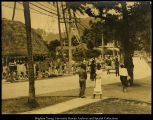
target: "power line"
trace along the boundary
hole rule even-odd
[[[34,4],[33,3],[29,3],[32,5],[36,7],[49,13],[53,14],[57,16],[57,14],[47,10]]]
[[[34,11],[37,11],[35,13],[38,12],[38,13],[41,13],[42,15],[46,15],[55,18],[55,17],[52,16],[43,12],[35,9],[30,6],[30,9],[34,10]],[[19,4],[22,5],[22,3],[18,2]],[[23,9],[22,10],[23,10]],[[57,18],[57,17],[56,18]]]
[[[53,12],[57,12],[57,11],[51,8],[46,6],[41,3],[38,2],[36,3],[44,7],[49,9],[50,10],[55,11]],[[48,4],[49,4],[49,3],[48,2]]]
[[[35,8],[29,8],[31,9],[31,13],[34,13],[48,16],[53,18],[57,18],[58,17],[54,17],[45,13],[42,12],[34,9]],[[12,9],[14,8],[3,4],[2,5],[2,6],[8,8]],[[20,8],[16,8],[16,10],[18,10],[22,11],[24,10]],[[20,2],[20,4],[21,4],[21,3]],[[33,10],[33,11],[32,12],[32,10]],[[37,12],[34,12],[35,11]]]

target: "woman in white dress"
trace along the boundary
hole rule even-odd
[[[98,64],[96,68],[98,68],[96,70],[96,74],[95,85],[93,95],[93,97],[94,99],[97,94],[99,94],[101,99],[102,97],[102,72],[100,64]]]

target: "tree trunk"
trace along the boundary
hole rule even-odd
[[[36,104],[35,95],[35,87],[34,72],[33,60],[32,47],[31,32],[31,24],[30,13],[29,6],[29,2],[23,2],[24,11],[25,23],[27,38],[27,43],[28,59],[28,69],[29,85],[29,92],[28,103],[32,106],[30,107],[34,107],[36,105],[35,102]]]
[[[123,25],[122,28],[123,28],[122,31],[122,39],[121,43],[123,50],[124,64],[127,69],[128,73],[131,78],[130,83],[131,87],[133,84],[133,78],[134,80],[133,73],[133,69],[134,67],[132,57],[133,53],[133,49],[131,49],[131,44],[129,39],[129,35],[128,20],[128,15],[126,6],[126,2],[121,2],[122,8],[123,19],[122,24]]]

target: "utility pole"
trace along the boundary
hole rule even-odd
[[[72,64],[72,39],[71,41],[72,37],[72,31],[73,33],[75,28],[72,27],[74,26],[75,27],[76,24],[74,23],[77,23],[75,16],[73,19],[71,13],[72,12],[71,9],[68,9],[68,16],[69,14],[68,18],[66,17],[65,12],[63,8],[63,2],[62,4],[63,18],[59,18],[65,21],[61,22],[60,20],[60,22],[65,24],[66,36],[67,34],[68,42],[68,48],[69,62],[69,74],[71,72]],[[69,27],[68,29],[66,28]]]
[[[12,22],[14,19],[16,7],[16,2],[14,2],[14,7],[13,11]]]
[[[28,102],[31,106],[32,104],[32,107],[35,107],[36,103],[35,96],[35,86],[34,73],[33,58],[32,47],[31,32],[31,20],[30,15],[29,2],[23,2],[24,13],[25,21],[26,32],[27,38],[27,43],[28,59],[28,69],[29,85],[29,95]]]
[[[67,27],[65,16],[65,14],[63,2],[61,3],[62,5],[62,10],[64,22],[66,34],[67,40],[69,39]]]
[[[58,20],[58,25],[59,31],[59,35],[61,46],[61,53],[63,49],[63,43],[61,33],[61,29],[60,20],[59,7],[58,2],[56,2],[57,8]]]
[[[80,40],[81,43],[80,44],[83,49],[83,53],[85,58],[87,58],[86,55],[85,50],[83,46],[83,42],[80,36],[80,33],[79,28],[77,22],[78,24],[75,12],[73,10],[73,14],[75,21],[75,25],[77,29]]]
[[[69,74],[71,72],[72,64],[72,50],[71,46],[72,48],[72,43],[71,39],[72,35],[71,37],[72,32],[71,28],[72,30],[71,26],[72,28],[72,22],[71,24],[72,20],[71,17],[71,13],[70,9],[68,9],[69,19],[69,40],[68,38],[69,44]]]
[[[60,51],[61,55],[60,54],[61,60],[60,71],[61,72],[62,71],[62,67],[61,66],[62,66],[63,56],[63,42],[61,34],[61,28],[60,19],[59,6],[57,1],[56,3],[57,7],[58,21],[59,35],[61,47],[61,53]]]

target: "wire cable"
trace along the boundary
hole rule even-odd
[[[39,2],[36,3],[44,7],[49,9],[50,10],[55,11],[53,12],[57,12],[57,11],[47,6],[46,6],[43,4]]]
[[[29,3],[32,5],[36,7],[49,13],[53,14],[57,16],[57,14],[47,10],[34,4],[33,3]]]
[[[54,16],[54,17],[51,15],[45,13],[41,11],[35,9],[30,6],[30,10],[31,9],[43,15],[46,15],[54,18],[58,18]],[[19,2],[18,2],[21,6],[23,4]],[[22,8],[22,10],[23,10],[23,9]]]

